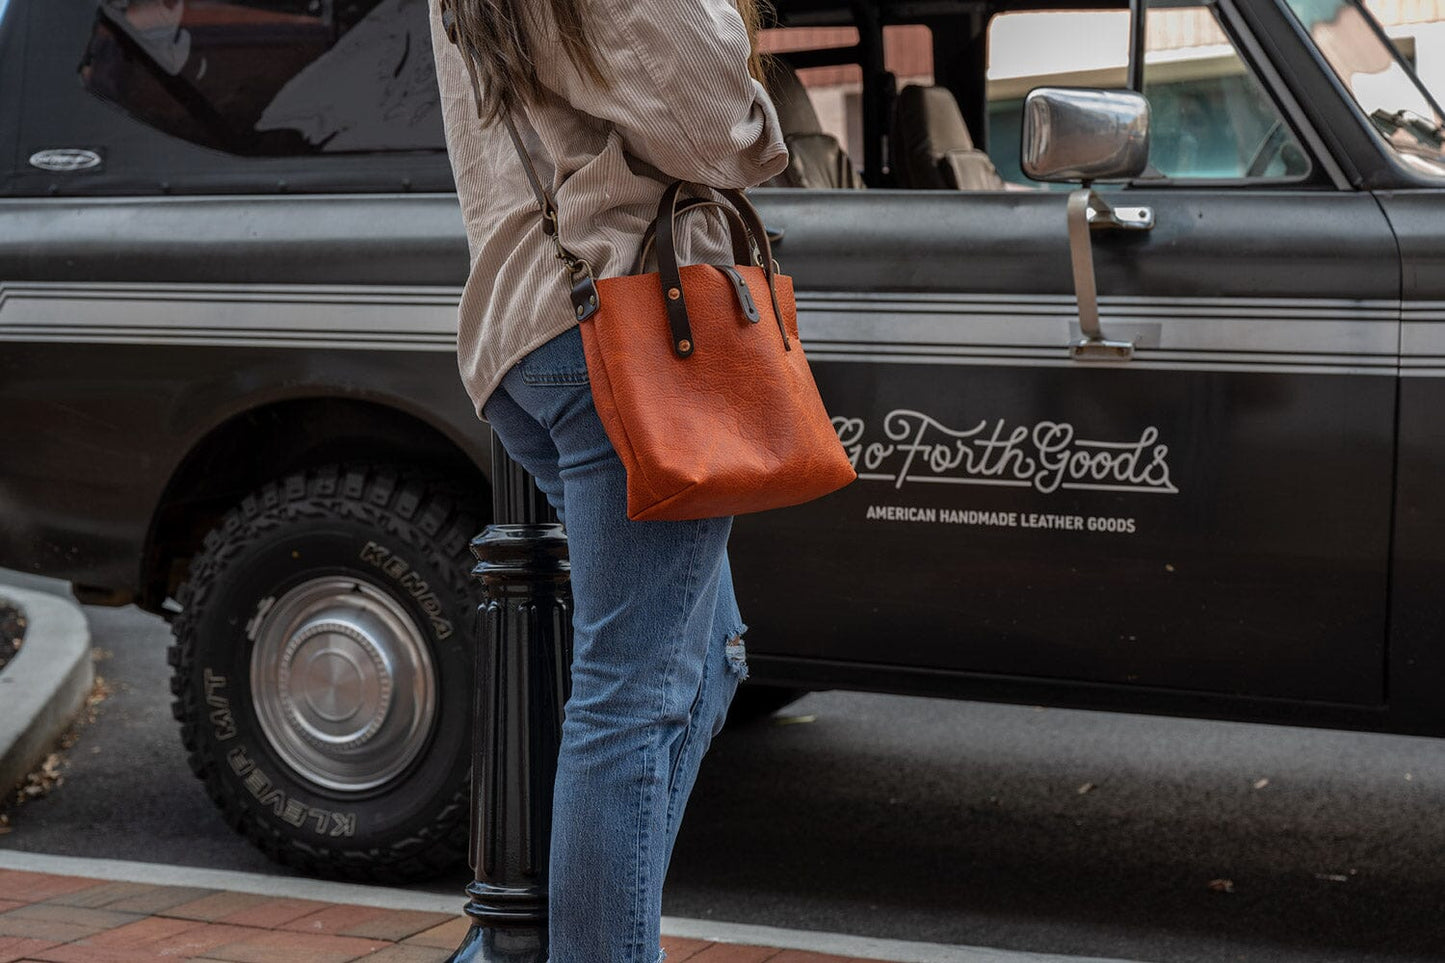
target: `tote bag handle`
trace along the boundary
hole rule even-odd
[[[657,256],[664,303],[672,333],[673,351],[678,358],[688,358],[695,349],[675,247],[675,223],[678,213],[678,198],[682,189],[691,185],[684,181],[674,181],[664,192],[660,201],[656,225]],[[727,188],[715,188],[729,202],[740,216],[758,252],[769,291],[776,322],[782,337],[785,350],[791,351],[791,344],[778,302],[774,278],[775,268],[767,235],[757,211],[740,191]]]

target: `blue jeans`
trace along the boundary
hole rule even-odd
[[[569,543],[574,601],[574,650],[553,804],[549,886],[549,963],[654,963],[660,959],[661,892],[678,830],[702,757],[722,725],[739,680],[747,675],[740,621],[726,551],[732,518],[672,522],[627,520],[625,471],[594,409],[580,335],[575,327],[528,354],[508,372],[482,412],[510,454],[532,474],[564,523]]]

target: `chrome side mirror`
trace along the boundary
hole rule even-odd
[[[1022,127],[1022,170],[1034,180],[1059,182],[1133,178],[1142,174],[1148,165],[1150,108],[1145,97],[1135,91],[1052,87],[1039,87],[1026,96]]]
[[[1091,236],[1098,231],[1149,231],[1155,223],[1150,208],[1115,206],[1089,186],[1094,180],[1135,178],[1145,171],[1149,157],[1149,104],[1142,95],[1133,91],[1043,87],[1032,90],[1024,100],[1022,169],[1031,178],[1042,181],[1082,181],[1083,187],[1070,193],[1067,205],[1067,221],[1080,336],[1069,344],[1070,356],[1077,362],[1127,362],[1134,356],[1134,342],[1109,338],[1101,329]]]

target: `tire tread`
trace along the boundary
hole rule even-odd
[[[216,578],[250,543],[291,519],[342,515],[375,524],[383,532],[430,556],[450,581],[449,588],[480,603],[480,590],[468,579],[470,539],[480,530],[479,512],[469,506],[468,495],[447,479],[387,466],[330,465],[282,477],[242,499],[204,539],[175,595],[180,608],[171,625],[174,642],[166,652],[171,667],[172,713],[178,722],[188,762],[227,823],[275,861],[315,876],[382,882],[430,877],[455,865],[466,854],[469,825],[469,786],[464,779],[423,830],[378,849],[343,849],[312,845],[281,833],[227,789],[221,777],[227,763],[201,733],[208,714],[197,683],[196,632]]]

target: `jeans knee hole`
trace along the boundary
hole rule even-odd
[[[739,677],[739,681],[746,680],[748,676],[748,670],[745,645],[741,635],[733,635],[727,640],[725,650],[728,669]]]

